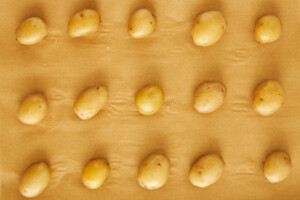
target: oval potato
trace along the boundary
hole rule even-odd
[[[47,34],[47,26],[43,20],[37,17],[32,17],[27,19],[17,28],[16,33],[16,38],[18,42],[24,45],[32,45],[37,43],[41,41]]]
[[[216,111],[224,102],[226,96],[227,90],[225,86],[221,83],[217,82],[207,82],[202,84],[201,84],[196,91],[194,97],[194,106],[196,110],[200,113],[210,113]]]
[[[141,114],[146,115],[152,115],[158,112],[161,107],[162,107],[164,100],[164,94],[161,88],[155,85],[151,85],[143,88],[137,93],[135,100],[135,104],[137,109]]]
[[[85,9],[83,10],[78,12],[73,15],[70,20],[68,26],[68,32],[70,36],[74,38],[77,37],[81,37],[89,35],[98,31],[100,24],[101,21],[99,13],[97,11],[90,9]]]
[[[48,108],[46,100],[42,95],[38,94],[32,94],[34,95],[30,95],[25,98],[20,105],[18,113],[18,119],[25,124],[29,125],[33,125],[38,123],[44,119],[46,117]]]
[[[105,105],[108,99],[108,92],[105,86],[96,86],[94,87],[89,88],[81,93],[75,102],[74,107],[74,111],[75,113],[80,119],[85,120],[89,119],[95,116]]]
[[[221,177],[225,166],[225,162],[223,160],[219,155],[214,153],[210,153],[200,158],[192,167],[189,173],[189,179],[192,184],[193,185],[202,188],[208,187],[218,181]]]
[[[267,156],[264,166],[264,174],[267,179],[270,183],[277,183],[282,181],[287,178],[290,173],[291,169],[291,161],[289,156],[286,152],[280,151],[276,151]]]
[[[142,162],[139,169],[138,174],[138,181],[141,186],[142,187],[149,190],[152,190],[160,188],[165,184],[168,178],[170,171],[170,164],[168,158],[162,154],[158,154],[156,153],[149,156],[145,159]]]
[[[106,160],[102,159],[96,159],[87,163],[83,170],[82,175],[82,181],[85,186],[89,189],[96,189],[100,187],[106,180],[109,174],[110,170],[110,168]]]
[[[133,38],[141,38],[145,37],[149,35],[155,30],[157,22],[152,12],[146,9],[140,9],[136,11],[135,11],[131,17],[129,23],[128,27],[129,35]]]
[[[193,25],[191,32],[194,43],[199,46],[206,47],[211,46],[221,39],[227,27],[227,24],[225,19],[222,13],[218,11],[208,11],[199,15]]]
[[[19,190],[22,195],[29,198],[35,197],[42,193],[48,185],[50,181],[51,176],[51,172],[50,169],[47,164],[43,162],[39,162],[39,163],[34,164],[30,167],[27,170],[23,176],[21,180],[21,183],[19,187]]]
[[[280,36],[282,31],[282,26],[280,21],[278,17],[272,15],[268,15],[261,18],[256,22],[255,31],[255,40],[260,43],[265,44],[263,43],[268,43],[273,42],[279,39]]]
[[[262,83],[255,89],[253,103],[254,110],[258,113],[263,116],[269,116],[273,114],[279,110],[282,105],[284,101],[285,96],[285,92],[283,88],[280,84],[279,82],[273,80],[269,80]]]

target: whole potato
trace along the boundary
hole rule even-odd
[[[267,156],[264,166],[264,172],[265,176],[269,182],[273,183],[277,183],[282,181],[287,178],[290,173],[291,169],[291,161],[289,156],[286,152],[280,151],[276,151]]]
[[[149,190],[152,190],[160,188],[165,184],[168,178],[170,171],[170,164],[168,158],[162,154],[158,154],[156,153],[149,156],[145,159],[142,162],[139,169],[138,174],[138,181],[141,186],[142,187]]]
[[[217,82],[207,82],[202,84],[201,84],[196,91],[194,97],[194,106],[196,110],[197,111],[201,113],[209,113],[213,112],[219,108],[224,102],[226,95],[227,91],[225,86],[221,83]]]
[[[47,164],[43,162],[39,162],[39,163],[34,164],[29,168],[27,170],[23,176],[21,180],[21,183],[19,187],[19,190],[22,195],[29,198],[35,197],[42,193],[48,185],[50,181],[51,176],[51,172],[50,169]]]
[[[83,170],[82,175],[82,181],[85,186],[89,189],[96,189],[98,188],[104,183],[108,176],[110,171],[110,168],[106,160],[102,159],[96,159],[87,163]]]
[[[199,15],[193,25],[191,32],[194,43],[199,46],[206,47],[211,46],[220,40],[220,39],[224,33],[227,27],[227,24],[225,19],[222,13],[218,11],[208,11]]]
[[[285,92],[282,86],[277,81],[271,80],[269,80],[262,83],[255,89],[253,103],[254,110],[258,113],[263,116],[268,116],[273,114],[280,109],[284,101],[285,96]]]
[[[278,17],[272,15],[268,15],[259,19],[256,24],[255,29],[255,40],[260,43],[264,44],[265,43],[269,43],[278,40],[279,36],[280,37],[282,30],[282,26],[280,21]]]
[[[146,115],[152,115],[158,112],[161,107],[162,107],[164,100],[164,94],[161,88],[155,85],[151,85],[145,87],[138,92],[135,99],[135,104],[137,109],[141,114]]]
[[[38,123],[44,119],[46,117],[48,108],[46,100],[42,95],[38,94],[34,94],[26,97],[21,104],[19,108],[18,115],[18,119],[25,124],[29,125],[33,125]]]
[[[140,9],[136,11],[135,11],[131,17],[129,23],[129,35],[133,38],[141,38],[145,37],[149,35],[154,31],[156,27],[156,23],[157,23],[155,18],[151,11],[150,11],[146,9]]]
[[[192,184],[193,185],[202,188],[208,187],[218,181],[221,177],[224,170],[225,164],[223,160],[219,155],[214,153],[210,153],[200,158],[192,167],[189,173],[189,179]]]
[[[37,17],[32,17],[27,19],[17,28],[16,33],[16,38],[18,42],[24,45],[32,45],[37,43],[41,41],[47,34],[47,26],[43,20]]]
[[[77,37],[87,36],[88,35],[97,32],[100,26],[100,22],[101,22],[100,16],[97,11],[90,9],[85,9],[83,10],[78,12],[73,15],[70,20],[68,26],[68,32],[70,36],[74,38]]]
[[[89,119],[95,116],[105,105],[108,99],[108,92],[105,86],[96,86],[94,87],[89,88],[81,93],[75,102],[74,107],[74,111],[75,113],[80,119],[85,120]]]

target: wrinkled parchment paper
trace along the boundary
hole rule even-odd
[[[148,200],[159,199],[181,200],[186,199],[223,199],[227,200],[242,199],[299,199],[300,169],[300,49],[300,0],[249,0],[245,1],[229,0],[94,0],[1,0],[0,9],[0,92],[1,162],[2,200],[24,200],[18,190],[21,176],[32,163],[40,161],[48,162],[52,170],[52,180],[47,189],[36,199],[51,200],[90,200],[103,199],[107,200],[138,199]],[[224,13],[228,24],[228,29],[220,41],[210,48],[197,47],[193,44],[190,34],[190,30],[197,15],[207,10],[219,10]],[[138,167],[142,159],[152,152],[162,152],[168,156],[172,166],[168,181],[164,187],[158,190],[148,191],[141,188],[136,179]],[[261,117],[253,111],[251,104],[253,91],[257,84],[267,79],[279,80],[286,91],[286,100],[281,110],[271,117]],[[196,188],[189,183],[188,174],[191,165],[201,156],[210,152],[216,152],[222,155],[227,164],[221,180],[207,189]],[[221,81],[227,86],[228,92],[225,104],[215,113],[204,115],[198,113],[193,109],[192,100],[193,94],[197,86],[204,81]],[[75,116],[72,107],[75,99],[82,90],[98,84],[105,85],[109,90],[109,103],[94,119],[83,121]],[[67,35],[67,24],[71,15],[84,8],[94,8],[101,14],[102,22],[99,32],[84,38],[72,39]],[[49,105],[49,112],[44,121],[34,126],[27,126],[18,121],[16,114],[20,103],[27,95],[41,91],[47,98]],[[164,89],[166,99],[163,107],[157,115],[145,117],[137,113],[134,104],[135,92],[147,84],[158,84]],[[288,179],[278,184],[269,184],[263,174],[263,163],[267,154],[276,149],[282,149],[290,154],[292,161],[292,171]],[[31,16],[41,17],[48,24],[49,34],[41,43],[33,46],[22,46],[15,39],[15,30],[22,21]],[[132,12],[143,7],[151,9],[155,13],[158,22],[156,31],[149,37],[137,40],[131,39],[127,32],[127,23]],[[112,170],[106,183],[98,190],[88,190],[81,184],[81,171],[86,162],[97,157],[107,158]],[[256,19],[267,14],[274,14],[281,19],[283,26],[282,37],[276,42],[264,45],[254,42],[253,32]]]

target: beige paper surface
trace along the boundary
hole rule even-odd
[[[283,199],[299,199],[300,169],[300,49],[300,0],[219,0],[100,0],[96,1],[78,0],[1,0],[0,13],[0,92],[0,122],[1,132],[0,143],[2,191],[2,200],[25,200],[20,194],[18,188],[21,176],[32,163],[44,160],[52,166],[52,180],[47,189],[36,199],[51,200],[89,200],[104,199],[108,200],[139,199],[147,200],[160,199],[180,200],[187,199],[262,199],[266,200]],[[228,29],[220,41],[212,47],[206,48],[197,47],[192,42],[190,31],[194,20],[199,13],[213,9],[222,11],[228,23]],[[138,167],[142,159],[149,154],[157,151],[165,153],[171,161],[171,173],[165,186],[158,190],[148,191],[141,188],[136,179]],[[286,100],[281,110],[273,116],[261,117],[253,111],[251,104],[253,89],[265,79],[277,79],[286,90]],[[188,172],[191,165],[199,156],[210,152],[217,152],[224,158],[226,166],[223,176],[215,185],[205,189],[196,188],[189,183]],[[227,86],[228,92],[225,104],[215,113],[205,115],[197,114],[192,105],[192,97],[197,86],[204,81],[221,81]],[[106,85],[109,90],[109,101],[104,110],[91,120],[83,121],[76,117],[72,108],[75,99],[82,90],[98,84]],[[70,15],[84,8],[94,8],[101,14],[102,22],[99,32],[84,38],[70,39],[66,30]],[[35,92],[44,92],[49,104],[49,112],[44,121],[34,126],[27,126],[18,121],[16,114],[20,103],[25,96]],[[146,117],[138,114],[134,105],[134,97],[137,90],[148,84],[158,84],[164,89],[166,99],[165,104],[158,114]],[[263,163],[267,154],[276,149],[282,149],[290,154],[292,161],[292,171],[288,179],[278,184],[269,184],[263,174]],[[151,9],[155,13],[158,22],[156,31],[149,37],[137,40],[131,39],[127,32],[127,24],[131,13],[142,6]],[[92,191],[85,188],[81,182],[81,170],[87,161],[97,157],[102,157],[108,160],[112,169],[108,180],[100,189]],[[44,19],[49,29],[49,35],[40,43],[33,46],[22,46],[15,39],[15,29],[25,19],[32,16],[38,16]],[[263,45],[254,42],[253,31],[256,20],[266,14],[275,14],[281,19],[283,26],[282,36],[277,42]]]

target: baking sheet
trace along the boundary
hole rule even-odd
[[[20,179],[26,168],[35,162],[43,160],[51,164],[52,178],[50,185],[37,199],[49,200],[100,199],[115,200],[126,199],[265,199],[299,199],[300,167],[300,103],[300,49],[300,0],[249,0],[245,1],[229,0],[100,0],[96,1],[58,0],[1,0],[0,13],[0,89],[1,162],[2,200],[19,200],[23,199],[18,190]],[[194,20],[199,13],[213,9],[222,11],[229,25],[226,33],[218,43],[208,48],[197,47],[192,42],[190,31]],[[159,190],[149,191],[142,189],[138,184],[136,179],[138,167],[142,159],[149,154],[157,151],[165,153],[171,161],[171,173],[165,186]],[[281,110],[271,117],[259,117],[251,107],[252,93],[257,84],[267,79],[277,79],[286,90],[286,100]],[[193,162],[202,155],[210,152],[216,152],[222,155],[226,164],[225,172],[219,182],[205,189],[196,188],[188,182],[188,171]],[[204,81],[221,81],[227,86],[228,94],[224,106],[215,113],[205,115],[197,114],[192,105],[192,97],[197,86]],[[109,90],[109,101],[104,110],[91,120],[83,121],[77,118],[73,112],[72,107],[75,99],[82,90],[98,84],[106,85]],[[98,10],[101,15],[102,21],[99,32],[88,37],[75,39],[69,38],[66,30],[70,15],[84,8],[92,8]],[[20,103],[25,96],[35,92],[44,92],[49,104],[49,113],[43,122],[33,126],[27,126],[18,121],[16,114]],[[290,154],[292,161],[292,171],[288,179],[278,184],[269,184],[263,176],[263,162],[267,154],[276,149],[282,149]],[[138,114],[134,105],[135,92],[147,84],[158,84],[163,88],[166,98],[165,104],[158,114],[146,117]],[[156,31],[148,38],[137,40],[131,39],[127,33],[127,25],[131,12],[144,7],[149,8],[155,13],[158,22]],[[49,29],[49,35],[40,43],[33,46],[22,46],[15,39],[15,30],[22,21],[30,16],[38,16],[45,20]],[[81,170],[87,161],[98,156],[108,160],[112,169],[108,180],[100,189],[92,191],[85,188],[81,182]],[[274,14],[281,19],[283,26],[282,36],[277,42],[263,45],[254,42],[253,31],[256,20],[266,14]]]

